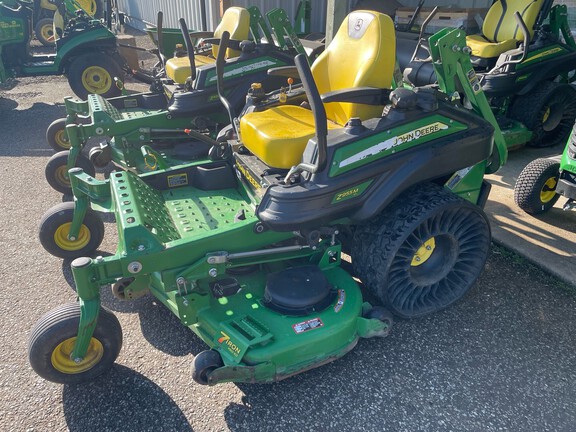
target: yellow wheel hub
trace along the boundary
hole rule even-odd
[[[547,203],[552,200],[555,196],[556,194],[555,190],[557,183],[557,181],[555,177],[550,177],[546,182],[540,193],[540,199],[542,203]]]
[[[65,165],[58,167],[54,172],[54,177],[57,182],[64,186],[70,186],[70,181],[68,175],[68,171],[66,165]]]
[[[53,42],[54,42],[54,33],[52,24],[46,24],[41,27],[40,31],[42,39],[46,41]]]
[[[51,362],[54,368],[60,372],[66,374],[76,374],[84,372],[95,366],[103,358],[104,350],[102,343],[95,338],[91,338],[87,352],[84,358],[77,362],[72,359],[71,355],[75,345],[76,337],[72,337],[59,344],[53,351],[51,357]]]
[[[418,266],[422,264],[428,260],[433,253],[435,248],[435,241],[434,236],[420,246],[414,255],[411,262],[411,266]]]
[[[107,71],[103,68],[99,66],[90,66],[85,69],[82,74],[82,83],[85,89],[88,90],[88,93],[101,94],[105,93],[111,88],[113,79]]]
[[[548,119],[551,113],[551,109],[548,106],[544,114],[542,119],[542,123],[545,123]]]
[[[55,133],[54,137],[56,144],[60,147],[65,150],[70,149],[71,145],[65,130],[60,130]]]
[[[71,240],[67,237],[70,230],[71,222],[69,222],[61,225],[57,228],[54,234],[54,240],[56,244],[61,250],[65,250],[70,251],[79,250],[86,246],[89,242],[91,237],[89,229],[84,225],[81,226],[79,234],[77,239]]]

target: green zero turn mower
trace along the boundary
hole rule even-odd
[[[96,93],[106,97],[119,96],[122,90],[115,84],[115,78],[122,80],[124,75],[125,60],[119,54],[115,35],[99,20],[94,19],[81,9],[77,0],[60,0],[59,2],[66,11],[64,15],[66,21],[61,36],[56,39],[56,51],[52,54],[34,54],[30,52],[31,31],[34,12],[33,3],[25,0],[1,0],[0,5],[0,85],[12,78],[31,76],[66,75],[71,88],[76,95],[84,99],[91,93]],[[75,11],[73,17],[69,15],[70,10]],[[55,32],[59,32],[56,25]]]
[[[576,45],[568,24],[566,5],[552,5],[554,0],[496,0],[488,12],[482,27],[482,34],[466,36],[467,46],[471,52],[473,64],[484,91],[497,118],[509,149],[525,145],[536,147],[552,146],[565,142],[576,118],[576,90],[572,84],[576,81]],[[436,76],[430,62],[416,59],[429,55],[419,42],[411,58],[408,54],[414,42],[403,40],[399,55],[400,65],[404,67],[407,80],[418,86],[436,81]]]
[[[215,138],[219,130],[229,123],[229,117],[218,96],[215,60],[211,55],[218,53],[219,36],[226,30],[235,36],[231,44],[238,49],[228,48],[225,52],[228,59],[223,72],[227,87],[226,95],[235,110],[240,110],[245,103],[247,92],[255,81],[262,85],[261,92],[287,86],[286,78],[267,74],[268,69],[294,64],[294,56],[304,50],[283,9],[275,9],[267,14],[275,38],[256,6],[249,9],[233,7],[227,10],[215,33],[189,32],[185,23],[181,20],[182,29],[190,54],[165,61],[166,77],[155,80],[150,92],[105,99],[99,95],[89,95],[87,101],[65,98],[67,117],[55,121],[48,127],[46,137],[52,148],[61,150],[52,156],[48,162],[45,171],[47,181],[56,190],[65,194],[71,193],[68,171],[75,166],[83,168],[85,172],[94,175],[95,169],[107,166],[111,162],[121,168],[140,173],[149,172],[198,159],[222,159],[227,147],[219,145]],[[191,38],[214,36],[203,41],[213,43],[209,51],[195,52]],[[81,151],[92,136],[106,140],[91,150],[87,158]],[[159,45],[162,46],[162,14],[159,13],[158,27]],[[263,38],[268,41],[278,40],[277,44],[259,41]]]
[[[519,175],[514,188],[514,198],[517,205],[526,212],[532,215],[536,215],[544,213],[551,209],[561,196],[567,197],[567,201],[563,206],[563,210],[572,210],[576,208],[576,123],[561,157],[539,158],[529,163]]]
[[[98,181],[77,167],[69,172],[75,201],[56,206],[42,219],[41,234],[49,251],[76,258],[71,264],[80,302],[57,308],[40,319],[31,332],[28,357],[33,368],[42,378],[59,383],[77,383],[90,380],[110,369],[121,348],[122,334],[118,320],[100,304],[100,290],[112,283],[113,295],[129,301],[150,292],[210,347],[191,360],[193,380],[202,384],[276,381],[338,359],[354,347],[360,338],[388,335],[391,319],[388,310],[364,302],[356,281],[341,267],[342,235],[347,233],[354,269],[369,291],[397,316],[411,318],[440,310],[460,299],[475,282],[483,268],[490,246],[490,227],[482,208],[490,190],[483,173],[497,169],[506,157],[506,147],[465,50],[465,35],[460,30],[442,31],[430,39],[434,64],[445,88],[391,89],[395,60],[394,24],[388,16],[368,11],[355,11],[346,18],[334,40],[310,67],[304,54],[296,56],[296,64],[309,104],[275,104],[268,110],[247,113],[232,122],[239,138],[228,140],[229,159],[188,164],[140,175],[128,171],[114,172],[107,181]],[[89,258],[102,240],[103,224],[93,213],[97,209],[114,213],[119,235],[118,249],[113,256]],[[457,83],[464,89],[473,110],[450,98]],[[224,104],[229,108],[221,68],[218,81]],[[294,68],[274,72],[294,77]],[[224,55],[221,49],[217,62],[221,67]],[[228,33],[224,33],[220,46],[225,46]]]

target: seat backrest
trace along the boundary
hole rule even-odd
[[[247,9],[240,7],[229,7],[224,13],[220,23],[214,31],[214,38],[221,38],[224,31],[228,31],[230,34],[230,39],[240,40],[244,40],[248,39],[250,28],[250,14]],[[238,57],[242,52],[228,48],[226,54],[226,58],[231,58]],[[217,57],[219,46],[214,44],[212,48],[212,53],[214,57]]]
[[[396,41],[393,21],[389,16],[373,11],[354,11],[347,16],[334,38],[323,53],[318,57],[312,66],[312,72],[320,94],[342,89],[366,86],[381,88],[391,88],[395,63]],[[359,117],[363,120],[381,115],[384,106],[373,106],[357,104],[334,102],[325,105],[328,119],[343,126],[351,117]]]
[[[497,0],[490,8],[486,15],[482,29],[483,35],[492,42],[501,42],[507,40],[515,39],[518,41],[523,41],[523,34],[514,17],[516,10],[520,13],[530,32],[530,37],[532,38],[537,17],[544,3],[544,0]]]

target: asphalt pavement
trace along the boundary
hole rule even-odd
[[[576,424],[576,303],[573,287],[503,248],[495,245],[481,278],[465,299],[447,310],[422,319],[397,322],[387,339],[361,340],[355,349],[338,361],[273,385],[224,384],[208,388],[192,381],[189,368],[194,355],[206,346],[151,296],[132,302],[120,302],[104,289],[102,302],[118,316],[124,332],[124,346],[112,371],[85,385],[59,385],[45,381],[34,374],[27,362],[28,331],[42,314],[63,303],[76,300],[68,262],[48,255],[37,241],[38,223],[43,212],[63,199],[44,182],[44,166],[53,152],[44,141],[44,132],[51,121],[64,115],[62,97],[71,93],[64,78],[21,79],[13,89],[0,91],[0,431],[434,431],[573,431]],[[108,218],[102,252],[113,252],[116,244],[115,224]],[[513,183],[513,175],[504,176],[507,183]],[[128,89],[143,88],[129,83]]]

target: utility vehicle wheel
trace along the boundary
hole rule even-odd
[[[529,163],[522,171],[518,177],[514,189],[514,199],[517,205],[528,214],[534,215],[544,213],[554,206],[560,196],[555,191],[559,178],[560,162],[545,158],[540,158]]]
[[[39,240],[46,251],[55,256],[67,259],[72,259],[84,256],[90,256],[100,245],[104,236],[104,224],[96,212],[89,208],[82,224],[78,237],[75,239],[69,239],[68,235],[74,212],[74,202],[64,202],[53,207],[46,212],[41,218],[39,232]]]
[[[425,184],[410,189],[400,196],[376,218],[368,224],[358,226],[352,247],[352,262],[356,273],[364,283],[395,315],[405,318],[412,318],[439,311],[463,297],[476,280],[483,269],[489,250],[491,240],[489,224],[483,210],[435,184]]]
[[[576,119],[576,91],[572,85],[552,82],[543,82],[528,94],[517,98],[510,109],[510,117],[523,123],[533,134],[531,141],[526,144],[533,147],[548,147],[565,143]]]
[[[87,99],[87,94],[98,94],[105,98],[115,97],[121,95],[121,90],[116,84],[114,80],[115,77],[123,81],[124,75],[122,70],[112,57],[97,52],[93,52],[78,56],[72,59],[67,70],[67,75],[70,86],[75,94],[83,100]]]
[[[99,313],[98,320],[85,357],[77,361],[71,358],[72,353],[77,335],[80,316],[80,303],[71,303],[62,305],[43,316],[32,329],[28,349],[29,361],[34,371],[41,377],[49,381],[64,384],[76,384],[92,380],[109,370],[118,356],[122,345],[122,332],[120,324],[114,314],[101,306]]]
[[[55,190],[63,194],[68,195],[72,193],[67,167],[67,163],[69,155],[69,151],[62,151],[53,155],[49,160],[45,168],[45,177],[50,186]],[[83,169],[85,173],[93,177],[95,176],[95,167],[86,157],[80,154],[77,158],[75,166]]]
[[[51,148],[57,152],[67,150],[69,150],[71,145],[66,132],[66,118],[62,118],[56,120],[49,125],[46,132],[46,139]]]
[[[214,350],[201,351],[196,357],[195,355],[192,365],[192,376],[193,380],[200,384],[204,385],[208,385],[208,375],[216,369],[223,366],[223,362],[219,353]]]
[[[36,38],[42,45],[47,46],[53,46],[55,43],[55,37],[52,18],[43,18],[38,21],[35,26],[34,31]]]

